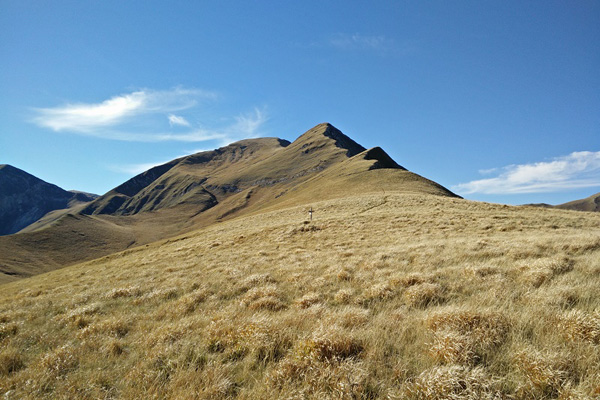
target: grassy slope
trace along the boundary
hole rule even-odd
[[[362,194],[285,208],[285,200],[270,212],[234,219],[174,238],[3,286],[0,295],[0,393],[7,398],[316,398],[465,398],[591,398],[600,394],[600,215],[532,208],[501,206],[436,196],[388,191],[381,193]],[[308,205],[314,207],[314,222],[306,222]]]

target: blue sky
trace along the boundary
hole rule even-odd
[[[600,192],[600,3],[596,1],[421,1],[367,2],[337,1],[265,2],[232,1],[214,2],[174,1],[0,1],[0,163],[8,163],[62,187],[102,194],[150,166],[187,154],[217,147],[247,137],[275,136],[291,140],[318,123],[329,122],[366,147],[381,146],[403,167],[436,181],[469,199],[514,204],[545,202],[556,204]]]

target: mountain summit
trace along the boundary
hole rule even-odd
[[[25,276],[104,255],[204,227],[220,221],[267,210],[312,204],[323,200],[360,195],[371,192],[392,191],[458,197],[442,186],[409,171],[399,165],[381,148],[366,149],[328,123],[322,123],[305,132],[292,142],[276,138],[245,139],[215,150],[202,152],[179,158],[150,169],[132,178],[77,210],[43,218],[20,234],[0,237],[0,255],[15,255],[9,258],[0,256],[0,273]]]
[[[302,149],[304,154],[311,152],[311,151],[325,146],[332,141],[332,142],[336,147],[346,151],[346,156],[351,157],[365,150],[365,148],[344,134],[339,130],[329,123],[322,123],[309,130],[298,138],[294,143]]]

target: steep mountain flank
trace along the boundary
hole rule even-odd
[[[46,182],[26,172],[12,166],[6,165],[0,165],[0,235],[9,235],[17,232],[39,219],[50,211],[67,208],[83,202],[91,201],[97,196],[81,192],[72,192],[66,191],[55,185]]]
[[[246,139],[221,148],[183,157],[153,168],[131,179],[88,204],[71,216],[58,213],[50,214],[20,234],[18,240],[0,238],[0,254],[13,254],[11,258],[0,256],[0,271],[17,276],[28,276],[25,266],[30,265],[30,274],[47,268],[95,258],[105,254],[162,239],[210,225],[217,222],[259,212],[370,192],[395,191],[458,197],[440,185],[408,171],[399,165],[380,148],[366,149],[328,123],[322,123],[307,131],[292,143],[278,138]],[[90,252],[70,251],[70,246],[80,249],[93,248]],[[28,242],[46,244],[32,249]]]
[[[108,214],[113,215],[131,215],[147,211],[153,211],[185,204],[197,205],[197,212],[201,212],[218,204],[219,200],[231,193],[240,192],[238,186],[230,182],[234,180],[231,175],[249,166],[257,159],[261,159],[289,143],[272,137],[265,139],[253,139],[240,141],[219,149],[190,155],[153,168],[133,178],[102,196],[87,206],[81,213],[88,215]]]

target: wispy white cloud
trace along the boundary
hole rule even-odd
[[[168,91],[158,91],[146,89],[116,96],[99,103],[75,103],[49,108],[34,108],[36,115],[32,121],[42,127],[49,128],[57,132],[64,131],[89,134],[101,129],[122,124],[142,115],[164,113],[188,109],[195,106],[200,98],[214,98],[214,93],[193,89],[176,88]]]
[[[393,48],[393,41],[385,36],[383,35],[364,35],[356,33],[354,34],[349,34],[339,33],[329,38],[329,45],[342,49],[359,49],[382,50],[388,50]]]
[[[232,141],[257,135],[267,119],[265,111],[257,109],[250,113],[224,118],[226,122],[216,126],[193,126],[182,113],[194,114],[199,112],[200,101],[216,100],[217,94],[196,89],[176,88],[162,91],[145,89],[115,96],[98,103],[76,103],[48,108],[35,108],[32,122],[40,126],[58,132],[64,132],[113,140],[139,142],[164,142],[168,141],[191,142],[200,142],[212,140],[223,142]]]
[[[173,114],[169,114],[168,119],[171,126],[177,125],[186,127],[190,127],[191,125],[184,117],[175,115]]]
[[[477,193],[488,194],[512,194],[554,192],[573,189],[600,186],[600,152],[581,151],[583,152],[574,152],[568,155],[555,158],[551,161],[517,165],[511,165],[501,168],[498,176],[459,184],[453,187],[455,191],[465,194]],[[495,170],[488,170],[483,173],[493,173]]]
[[[107,131],[102,133],[101,137],[107,139],[132,142],[147,142],[145,143],[174,141],[183,142],[199,142],[213,140],[222,140],[225,136],[225,134],[218,131],[214,131],[201,129],[196,129],[183,133],[160,132],[152,133],[136,133],[120,131]]]
[[[228,129],[230,135],[239,132],[243,133],[244,137],[252,138],[257,136],[260,132],[261,127],[267,122],[268,118],[266,113],[264,109],[255,108],[252,112],[241,114],[235,117],[235,123]]]

